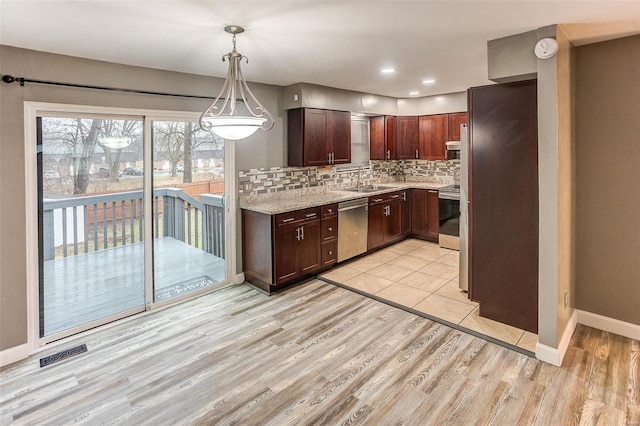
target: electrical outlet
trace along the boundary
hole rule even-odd
[[[568,292],[565,292],[564,295],[564,308],[566,309],[568,306]]]

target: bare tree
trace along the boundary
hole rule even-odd
[[[188,122],[185,123],[184,136],[185,143],[184,144],[184,158],[183,183],[192,183],[192,158],[193,142],[192,138],[193,132],[193,123]]]

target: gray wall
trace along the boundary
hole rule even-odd
[[[640,326],[640,36],[636,36],[577,47],[576,62],[576,168],[577,172],[576,271],[576,308]]]
[[[25,219],[24,148],[24,124],[23,102],[29,101],[182,111],[202,111],[210,102],[201,100],[118,93],[28,84],[24,86],[0,83],[0,191],[2,200],[0,217],[0,351],[23,344],[27,342],[27,312]],[[183,94],[204,95],[216,95],[222,83],[221,79],[109,63],[14,48],[0,45],[0,73],[29,78]],[[276,117],[275,127],[270,132],[257,132],[254,136],[236,143],[236,170],[251,168],[283,165],[285,160],[282,97],[282,87],[252,84],[255,94]]]

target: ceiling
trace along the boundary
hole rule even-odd
[[[12,1],[0,0],[0,44],[126,64],[198,74],[225,77],[227,66],[220,57],[231,50],[231,36],[222,30],[229,24],[245,26],[246,32],[238,36],[237,49],[250,60],[243,68],[246,80],[284,86],[299,82],[304,82],[400,98],[410,97],[409,91],[418,91],[420,96],[459,92],[471,86],[487,84],[486,41],[531,30],[551,24],[566,24],[566,32],[576,44],[640,33],[640,0],[614,1],[376,1],[242,1]],[[382,67],[394,67],[397,71],[387,75],[379,73]],[[437,81],[427,86],[421,82],[431,77]]]

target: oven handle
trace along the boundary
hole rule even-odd
[[[451,200],[455,200],[459,201],[460,199],[460,195],[458,194],[452,194],[439,192],[438,198],[441,199]]]

